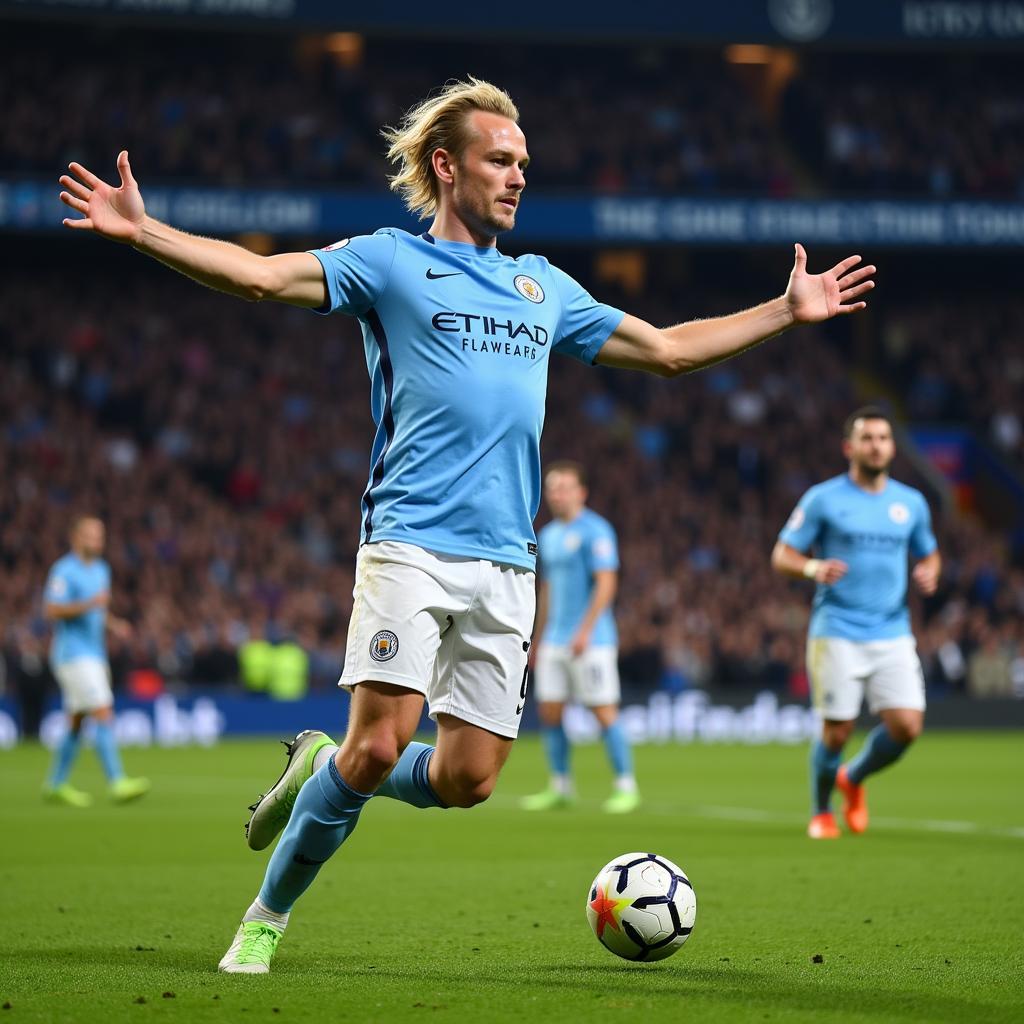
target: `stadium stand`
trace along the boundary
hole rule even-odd
[[[0,473],[9,484],[0,496],[0,602],[11,612],[4,625],[6,646],[43,632],[38,605],[45,567],[61,552],[68,523],[75,511],[96,510],[109,520],[118,610],[138,625],[135,642],[114,652],[119,676],[154,668],[166,679],[210,684],[238,679],[237,650],[250,635],[295,638],[310,654],[313,686],[330,685],[341,663],[371,431],[361,344],[354,322],[278,307],[252,307],[196,288],[143,264],[129,272],[117,267],[118,299],[109,290],[111,271],[84,272],[54,294],[48,282],[13,276],[0,293],[0,397],[6,409]],[[842,416],[859,401],[844,350],[809,329],[697,376],[671,382],[553,360],[544,447],[547,458],[573,457],[594,468],[590,501],[619,528],[624,569],[618,606],[625,682],[634,690],[706,685],[763,686],[800,694],[807,591],[772,574],[767,559],[775,534],[807,485],[843,470],[837,441]],[[1024,669],[1024,571],[997,571],[1008,559],[1004,541],[972,521],[952,517],[938,525],[947,564],[941,593],[919,609],[921,649],[933,686],[976,693],[1009,692]],[[601,286],[599,293],[661,323],[679,317],[678,296],[663,288],[630,301]],[[892,365],[911,400],[926,372],[906,359]],[[686,314],[713,314],[736,304],[737,295],[703,295]],[[989,334],[966,332],[964,365],[989,342]],[[931,315],[910,308],[893,316],[894,331]],[[903,463],[896,474],[919,483]]]

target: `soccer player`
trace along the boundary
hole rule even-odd
[[[868,826],[868,813],[864,783],[868,777],[898,760],[922,731],[925,705],[924,681],[907,609],[908,555],[915,562],[911,578],[922,594],[931,595],[937,587],[941,566],[926,500],[920,492],[889,478],[889,468],[896,453],[891,424],[883,410],[869,406],[852,413],[845,422],[843,449],[850,470],[807,490],[783,529],[772,553],[772,568],[785,575],[817,582],[809,628],[806,660],[815,706],[823,720],[822,736],[812,747],[810,769],[813,813],[807,831],[812,839],[834,839],[841,835],[830,806],[834,786],[844,795],[844,817],[851,832],[862,833]],[[882,718],[855,758],[840,767],[841,754],[854,728],[866,690],[870,712]]]
[[[62,178],[62,201],[83,217],[64,220],[68,227],[127,243],[203,284],[249,300],[270,300],[357,317],[362,327],[376,432],[367,487],[361,502],[361,539],[342,685],[352,690],[347,734],[336,752],[321,733],[300,737],[281,777],[250,820],[250,846],[266,845],[287,822],[260,889],[220,966],[230,972],[266,973],[295,901],[357,824],[362,806],[378,793],[421,807],[470,807],[488,798],[516,736],[527,683],[527,661],[535,609],[535,516],[541,495],[539,450],[549,358],[553,350],[579,360],[673,376],[719,362],[791,327],[861,310],[874,268],[851,256],[819,276],[806,273],[806,253],[798,244],[786,294],[737,314],[660,329],[599,302],[541,256],[506,257],[496,248],[496,237],[514,227],[530,155],[509,95],[486,81],[450,83],[407,113],[398,127],[385,132],[397,171],[389,182],[413,212],[432,223],[418,236],[389,227],[316,250],[263,257],[226,242],[189,235],[148,217],[125,151],[118,155],[119,186],[111,186],[76,162]],[[412,742],[425,698],[437,726],[437,746]]]
[[[141,797],[151,788],[148,779],[125,777],[113,731],[113,700],[106,650],[105,630],[126,638],[132,633],[129,623],[108,613],[111,579],[109,564],[102,557],[105,545],[104,522],[94,517],[82,517],[74,523],[70,537],[71,550],[54,564],[49,573],[44,593],[44,613],[54,624],[50,659],[68,719],[68,730],[55,753],[51,773],[43,789],[46,798],[80,808],[91,805],[90,795],[71,786],[67,780],[79,750],[84,719],[91,717],[95,724],[95,747],[114,800],[121,803]]]
[[[534,687],[551,775],[549,789],[524,798],[520,806],[527,810],[546,810],[569,805],[574,797],[569,770],[569,742],[563,726],[563,709],[570,697],[590,708],[600,724],[615,777],[615,789],[603,806],[608,813],[628,813],[640,804],[633,771],[630,744],[618,716],[620,690],[617,663],[617,634],[612,609],[619,569],[616,534],[610,523],[586,506],[587,490],[583,466],[568,460],[550,464],[544,478],[544,497],[554,518],[539,534],[539,556],[543,577],[539,589],[533,646],[536,651]]]

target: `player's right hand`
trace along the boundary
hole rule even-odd
[[[110,600],[110,595],[109,591],[105,590],[96,594],[91,600],[91,606],[94,608],[105,608],[109,606]]]
[[[820,562],[815,577],[815,581],[822,584],[829,585],[836,583],[845,576],[848,569],[847,564],[841,560],[833,559],[825,559]]]
[[[70,174],[62,175],[59,181],[66,191],[60,192],[60,199],[69,207],[85,216],[81,218],[65,218],[62,223],[67,227],[78,230],[88,230],[115,241],[132,244],[140,239],[145,215],[145,208],[138,186],[131,173],[127,151],[121,151],[116,161],[121,183],[117,189],[103,181],[82,165],[73,161],[69,166]]]

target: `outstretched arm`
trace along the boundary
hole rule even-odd
[[[864,309],[867,302],[856,300],[874,287],[872,276],[877,268],[871,265],[854,269],[862,261],[860,256],[848,257],[823,274],[809,275],[806,270],[806,253],[802,245],[796,243],[794,265],[785,294],[751,309],[718,318],[692,321],[661,330],[636,317],[627,315],[599,352],[597,362],[602,365],[643,370],[670,377],[700,369],[738,354],[795,325],[818,322]]]
[[[231,243],[188,234],[147,216],[139,187],[132,175],[126,150],[117,159],[120,187],[111,186],[79,163],[69,164],[70,173],[59,178],[63,188],[60,198],[67,206],[84,216],[80,218],[65,218],[63,224],[71,229],[90,231],[108,239],[128,244],[205,286],[252,301],[271,300],[306,307],[322,307],[328,298],[322,267],[316,257],[308,253],[291,253],[264,257]]]

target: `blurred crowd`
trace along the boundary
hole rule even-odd
[[[0,78],[0,165],[5,171],[56,175],[72,158],[110,173],[117,151],[128,147],[139,180],[258,186],[335,185],[380,189],[387,170],[379,128],[397,122],[403,110],[449,77],[474,73],[504,85],[518,102],[534,156],[529,177],[531,187],[630,192],[729,193],[764,196],[834,192],[1020,198],[1024,193],[1024,108],[1017,67],[998,57],[949,59],[947,55],[873,56],[868,74],[859,55],[806,56],[780,85],[771,75],[724,61],[721,51],[692,51],[663,44],[573,47],[508,43],[498,48],[461,42],[342,38],[333,48],[322,41],[253,34],[224,61],[224,37],[208,35],[149,34],[25,25],[4,34],[0,54],[6,72]],[[49,59],[37,59],[43,42]]]
[[[809,58],[805,72],[794,79],[783,102],[783,132],[830,191],[864,194],[879,193],[912,197],[1024,199],[1024,97],[1015,63],[993,55],[960,60],[947,54],[911,58],[904,54],[874,54],[868,62],[861,54],[829,54]]]
[[[1000,295],[997,301],[938,301],[902,310],[890,319],[881,337],[883,354],[897,388],[905,395],[907,411],[913,420],[928,422],[965,421],[1001,455],[1020,470],[1024,470],[1024,409],[1021,399],[1024,394],[1024,354],[1019,335],[1024,321],[1024,301],[1017,295]]]
[[[39,601],[47,568],[63,552],[72,516],[88,511],[106,518],[115,583],[112,609],[135,625],[134,639],[112,648],[117,675],[150,670],[166,680],[213,685],[238,679],[238,651],[248,639],[293,640],[308,652],[314,686],[333,684],[343,657],[359,518],[372,430],[361,340],[355,322],[282,307],[255,307],[201,289],[142,263],[131,273],[88,270],[62,278],[60,290],[39,275],[10,274],[0,289],[0,398],[4,411],[0,444],[0,639],[15,661],[41,657],[48,637]],[[591,502],[619,531],[623,571],[617,604],[624,680],[631,696],[656,687],[765,686],[797,697],[806,691],[802,650],[812,588],[773,575],[768,558],[778,530],[807,486],[843,471],[839,435],[845,414],[859,403],[848,357],[827,332],[805,329],[719,367],[676,381],[552,360],[544,455],[578,459],[591,469]],[[913,605],[930,686],[947,691],[1024,696],[1024,566],[1007,552],[1004,540],[967,518],[941,516],[936,496],[902,460],[895,475],[927,488],[946,565],[939,595]],[[734,309],[743,297],[652,284],[640,298],[626,298],[605,284],[596,293],[658,323]],[[928,312],[909,309],[892,320],[896,331],[927,323]],[[903,359],[910,401],[926,369]],[[981,329],[957,339],[963,349],[992,341]]]

